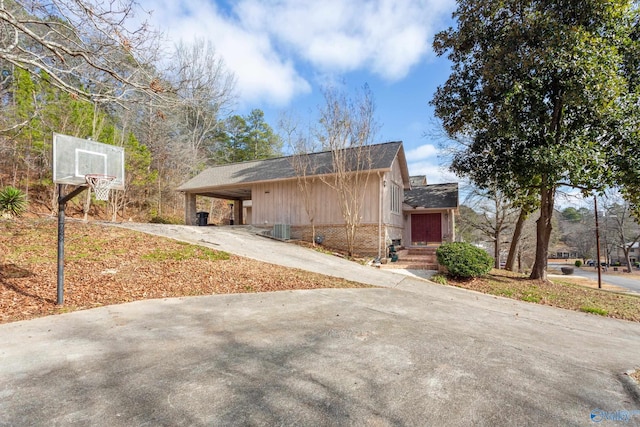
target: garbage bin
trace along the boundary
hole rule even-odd
[[[206,226],[208,223],[208,218],[209,214],[208,212],[200,211],[202,212],[197,212],[197,225],[200,226]]]

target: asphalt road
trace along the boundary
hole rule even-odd
[[[603,283],[607,283],[627,289],[631,292],[640,293],[640,276],[634,275],[630,275],[626,276],[621,274],[612,274],[614,268],[610,267],[608,272],[601,272],[601,279]],[[597,281],[598,277],[597,270],[592,267],[587,267],[583,268],[574,268],[574,271],[573,275],[587,278],[591,280]],[[562,266],[567,266],[567,264],[551,263],[548,266],[559,268]]]

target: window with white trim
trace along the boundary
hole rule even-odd
[[[401,190],[400,186],[394,183],[391,183],[390,194],[391,208],[391,212],[399,214],[401,210]]]

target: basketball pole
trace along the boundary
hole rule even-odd
[[[63,305],[64,301],[64,244],[65,222],[65,213],[66,203],[73,198],[84,191],[88,187],[84,186],[75,187],[75,189],[65,196],[62,195],[63,188],[63,184],[58,184],[58,237],[57,270],[57,296],[56,305]]]

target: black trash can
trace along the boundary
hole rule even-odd
[[[208,218],[209,214],[208,212],[200,211],[202,212],[197,212],[197,225],[200,226],[206,226],[208,223]]]

